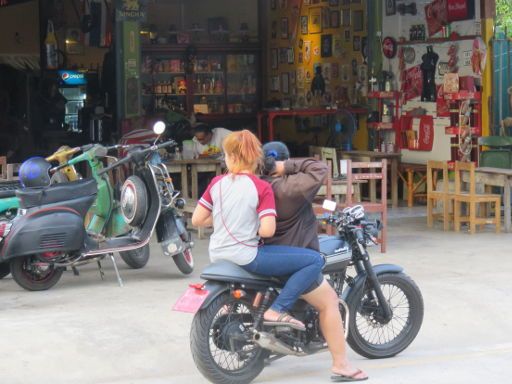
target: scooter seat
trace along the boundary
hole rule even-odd
[[[54,184],[46,187],[28,188],[17,190],[16,195],[20,201],[20,208],[27,209],[44,205],[52,204],[94,195],[97,193],[97,185],[96,180],[90,178],[64,183]]]
[[[203,271],[200,276],[203,279],[230,282],[234,281],[237,282],[246,282],[250,281],[257,284],[266,284],[270,283],[275,285],[282,286],[286,282],[276,277],[265,276],[252,273],[247,271],[237,264],[227,260],[219,260],[207,266]]]

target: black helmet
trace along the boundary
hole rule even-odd
[[[263,145],[263,152],[265,158],[269,157],[273,157],[277,161],[283,161],[289,159],[290,155],[289,151],[286,145],[282,142],[277,141],[273,141]]]
[[[49,171],[52,165],[42,157],[32,157],[25,161],[21,166],[19,170],[19,177],[21,185],[25,188],[36,187],[41,187],[50,185],[50,178]]]

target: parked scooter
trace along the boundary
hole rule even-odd
[[[289,313],[305,324],[306,330],[297,329],[288,323],[268,322],[263,319],[264,312],[269,308],[283,284],[280,279],[258,275],[248,272],[236,264],[224,260],[208,265],[201,276],[207,283],[192,285],[175,306],[175,310],[195,312],[190,335],[192,356],[200,372],[213,383],[243,384],[251,382],[264,369],[264,362],[285,356],[307,356],[326,349],[326,343],[319,326],[319,314],[311,305],[300,299]],[[320,250],[326,261],[324,273],[340,297],[340,310],[344,323],[348,343],[356,353],[369,358],[385,358],[394,356],[409,346],[420,330],[423,318],[423,300],[419,288],[400,266],[388,264],[372,266],[366,246],[374,243],[381,223],[365,221],[363,207],[358,205],[330,215],[325,221],[337,228],[338,236],[320,236]],[[355,274],[346,273],[352,266]]]
[[[175,211],[185,204],[174,189],[165,165],[154,160],[154,156],[160,149],[177,145],[172,139],[164,143],[143,148],[135,148],[124,158],[97,172],[98,179],[86,179],[36,188],[28,188],[15,192],[20,202],[20,213],[12,222],[12,226],[1,243],[0,262],[10,261],[11,272],[15,281],[26,290],[45,290],[56,284],[66,267],[73,267],[93,261],[99,261],[108,254],[114,264],[119,283],[123,284],[112,253],[138,249],[148,244],[153,232],[157,228],[157,239],[166,254],[173,257],[179,267],[177,259],[186,263],[190,271],[194,267],[190,251],[193,244],[181,217]],[[108,237],[86,231],[84,224],[85,216],[99,194],[109,195],[111,199],[98,199],[98,201],[113,201],[113,193],[105,173],[127,162],[134,164],[134,175],[128,177],[122,187],[119,208],[123,220],[132,228],[124,236]],[[82,154],[98,159],[107,155],[107,148],[96,144]],[[104,228],[109,219],[95,214],[90,222],[93,227]],[[29,177],[30,172],[19,177]],[[164,130],[156,130],[160,135]],[[48,172],[46,178],[49,185]]]

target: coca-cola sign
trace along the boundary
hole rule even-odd
[[[448,22],[458,21],[462,20],[471,19],[474,17],[474,0],[447,0],[447,16]]]
[[[448,24],[447,7],[447,0],[436,0],[431,3],[425,6],[425,15],[427,23],[428,35],[431,36],[441,30],[442,26]]]

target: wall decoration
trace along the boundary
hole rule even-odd
[[[310,5],[310,0],[303,0],[303,4],[306,5]]]
[[[305,74],[305,79],[306,83],[310,83],[312,80],[312,78],[311,71],[308,69]]]
[[[332,63],[331,66],[331,75],[333,79],[338,79],[339,77],[339,64],[337,63]]]
[[[294,53],[294,49],[293,47],[289,47],[287,50],[287,63],[290,64],[294,64],[295,58]]]
[[[275,20],[273,20],[271,26],[271,39],[276,39],[277,37],[277,21]]]
[[[287,7],[287,0],[279,0],[279,8],[282,9],[286,9]]]
[[[343,47],[342,36],[339,34],[337,34],[333,36],[333,56],[337,58],[341,58],[343,55]]]
[[[272,48],[271,51],[271,69],[278,69],[278,49],[276,48]]]
[[[338,6],[339,4],[339,0],[329,0],[329,5],[332,6]]]
[[[289,92],[289,74],[288,72],[284,72],[280,74],[281,85],[281,92],[284,94],[288,94]]]
[[[275,10],[277,6],[276,7],[277,1],[278,0],[270,0],[270,6],[271,10]]]
[[[288,18],[286,17],[282,17],[281,20],[280,28],[281,36],[282,39],[288,39],[289,35],[288,22]]]
[[[362,10],[356,10],[358,11],[353,11],[351,16],[353,29],[354,32],[359,32],[363,31],[364,23],[364,15]]]
[[[350,30],[345,30],[344,33],[345,42],[349,42],[350,41],[351,33],[350,35]]]
[[[322,8],[320,7],[311,7],[309,10],[309,24],[308,29],[311,34],[317,33],[321,33],[322,31]]]
[[[299,49],[302,49],[304,44],[304,43],[303,39],[300,39],[298,45]]]
[[[279,47],[279,63],[281,64],[285,64],[287,63],[288,55],[288,49],[286,48],[281,47],[280,49]]]
[[[299,52],[298,57],[298,63],[301,64],[304,62],[303,56],[303,52]]]
[[[322,72],[325,83],[330,83],[331,77],[331,63],[324,63],[320,66],[322,67]]]
[[[341,25],[344,26],[350,26],[350,9],[343,9],[342,12],[342,20]]]
[[[354,36],[353,39],[353,50],[356,51],[360,51],[361,47],[361,40],[360,36]]]
[[[350,73],[349,66],[346,64],[342,64],[341,67],[341,80],[344,82],[348,82],[350,79]]]
[[[311,60],[312,54],[311,49],[312,51],[311,45],[311,41],[304,41],[304,63],[309,64]]]
[[[397,43],[395,39],[393,37],[387,36],[382,41],[382,52],[385,57],[389,59],[390,59],[394,58],[397,52]]]
[[[396,0],[386,0],[385,3],[385,12],[386,16],[396,15]]]
[[[296,78],[297,84],[297,88],[302,89],[304,89],[305,81],[305,71],[303,67],[299,67],[297,70]]]
[[[322,10],[322,27],[323,29],[327,29],[330,28],[330,11],[328,7],[323,7]]]
[[[326,35],[322,35],[321,38],[321,57],[331,57],[332,55],[332,37],[331,33]]]
[[[363,36],[361,40],[361,52],[363,59],[363,64],[367,64],[368,52],[369,54],[368,40],[367,36]]]
[[[339,28],[340,24],[340,12],[337,10],[332,10],[334,11],[330,11],[330,28]]]
[[[271,76],[270,79],[270,91],[273,92],[279,92],[280,90],[279,80],[279,76]]]
[[[313,56],[319,56],[320,54],[320,47],[316,46],[314,46],[313,49]]]
[[[407,101],[417,97],[421,95],[423,85],[422,72],[419,65],[413,67],[406,70],[405,73],[405,77],[404,81],[402,85],[402,93],[405,101]]]
[[[308,16],[306,15],[304,15],[300,17],[301,32],[303,35],[307,35],[308,33]]]

